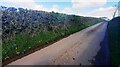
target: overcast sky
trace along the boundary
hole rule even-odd
[[[82,16],[86,16],[99,17],[107,17],[111,19],[115,10],[114,4],[115,5],[117,4],[119,0],[0,0],[0,5],[3,6],[10,7],[14,7],[18,8],[20,7],[30,9],[37,10],[41,10],[50,12],[52,11],[61,13],[74,14]]]

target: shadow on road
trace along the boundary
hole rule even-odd
[[[97,65],[110,65],[110,57],[109,53],[110,55],[109,51],[108,38],[108,28],[105,33],[105,36],[103,40],[100,45],[101,47],[99,51],[95,57],[95,59],[94,64]]]

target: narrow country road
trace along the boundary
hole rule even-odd
[[[102,22],[100,23],[99,23],[93,26],[87,28],[79,32],[73,34],[65,38],[64,38],[57,42],[49,46],[44,48],[29,55],[15,61],[7,65],[92,65],[92,62],[91,61],[95,59],[93,58],[97,55],[97,51],[98,52],[100,48],[100,44],[101,42],[104,38],[107,27],[107,22]]]

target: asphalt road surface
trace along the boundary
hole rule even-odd
[[[104,38],[107,27],[107,22],[102,22],[100,23],[99,23],[93,26],[87,28],[79,32],[73,34],[67,37],[62,39],[51,45],[40,50],[26,56],[22,58],[8,64],[9,65],[92,65],[92,61],[90,60],[95,60],[95,55],[96,57],[97,53],[100,49],[100,44],[101,42]]]

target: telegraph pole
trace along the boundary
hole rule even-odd
[[[114,14],[113,14],[113,18],[115,17],[117,11],[117,8],[115,10]],[[116,7],[116,6],[115,6]]]
[[[118,16],[120,16],[120,0],[118,3]]]
[[[118,5],[115,5],[116,8],[114,14],[113,13],[113,18],[114,18],[117,12],[118,9],[118,16],[120,16],[120,2],[119,0]]]

